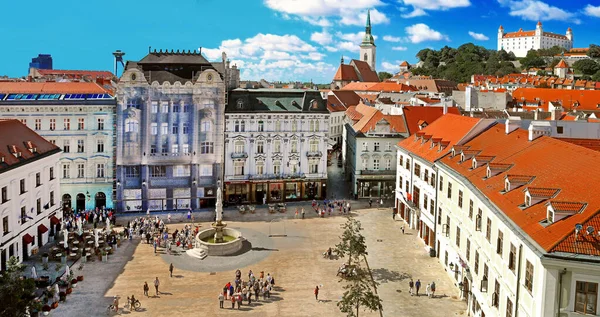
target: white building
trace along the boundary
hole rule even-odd
[[[231,92],[225,114],[225,199],[232,203],[248,203],[279,202],[301,200],[326,198],[328,131],[330,117],[326,103],[321,97],[320,91],[292,89],[236,89]]]
[[[64,207],[76,210],[87,210],[97,208],[113,208],[114,177],[115,114],[116,100],[107,90],[92,82],[1,82],[0,87],[0,118],[16,118],[48,140],[62,149],[60,169],[55,172],[60,174],[62,197],[58,197]]]
[[[12,256],[18,257],[20,263],[25,260],[42,246],[57,232],[62,214],[60,203],[59,162],[61,156],[59,148],[46,140],[16,120],[0,120],[0,177],[0,217],[2,221],[2,234],[0,238],[0,271],[6,270],[7,261]]]
[[[597,315],[598,287],[600,280],[600,252],[597,247],[600,222],[600,199],[595,191],[589,189],[589,184],[600,183],[600,153],[526,130],[509,122],[505,125],[495,124],[482,131],[471,130],[465,141],[451,147],[450,153],[434,161],[434,169],[436,173],[435,228],[435,250],[440,262],[462,292],[462,299],[468,301],[468,313],[473,316],[558,316]],[[412,155],[439,155],[435,142],[449,134],[439,133],[435,122],[413,138]],[[573,173],[573,168],[585,166],[586,174]]]
[[[329,91],[327,97],[327,107],[330,113],[329,130],[330,146],[341,145],[343,138],[343,131],[345,112],[348,107],[358,105],[362,99],[353,91],[339,90]]]
[[[542,23],[538,22],[534,31],[524,31],[520,29],[516,32],[505,33],[504,29],[501,25],[498,30],[498,51],[503,50],[514,53],[516,57],[525,57],[530,49],[531,50],[546,49],[555,46],[559,46],[569,50],[573,48],[573,34],[571,28],[567,29],[566,35],[557,34],[543,31]]]

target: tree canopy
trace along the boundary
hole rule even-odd
[[[573,68],[577,71],[578,71],[584,75],[589,75],[589,76],[593,75],[599,71],[600,70],[600,66],[597,62],[592,59],[584,59],[576,61],[573,65]]]
[[[379,80],[383,82],[384,81],[394,76],[391,73],[382,71],[383,72],[378,72],[378,74]]]
[[[25,267],[24,265],[18,263],[18,259],[14,257],[10,257],[7,263],[7,270],[0,275],[0,302],[2,305],[0,308],[0,316],[11,317],[20,317],[26,315],[27,307],[32,305],[34,298],[35,284],[32,279],[24,279],[22,278]]]

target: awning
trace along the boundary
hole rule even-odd
[[[43,234],[47,232],[48,230],[48,229],[44,224],[40,224],[38,227],[38,232],[39,234]]]
[[[29,244],[33,242],[34,240],[34,238],[29,234],[25,234],[23,237],[23,241],[25,244]]]
[[[60,221],[56,216],[52,216],[50,219],[51,225],[55,225],[60,224]]]

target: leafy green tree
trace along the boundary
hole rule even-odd
[[[382,82],[394,76],[391,73],[387,72],[379,72],[378,75],[380,81]]]
[[[0,307],[0,316],[7,317],[19,317],[26,316],[27,307],[31,306],[34,300],[35,282],[31,279],[23,279],[22,277],[25,269],[25,265],[19,264],[17,258],[13,257],[10,257],[7,263],[7,270],[0,275],[0,303],[3,303]]]
[[[374,291],[374,287],[376,287],[376,283],[372,280],[368,272],[357,266],[356,270],[356,274],[351,278],[349,283],[343,287],[345,291],[341,299],[337,304],[341,312],[346,313],[348,317],[359,317],[360,307],[373,311],[380,310],[382,307],[382,302],[378,295]]]
[[[597,72],[591,77],[593,81],[600,81],[600,71]]]
[[[587,57],[588,56],[592,58],[600,58],[600,46],[593,44],[591,44],[587,53]]]
[[[365,237],[360,232],[362,229],[360,221],[353,218],[349,218],[343,227],[344,230],[340,239],[341,241],[336,245],[334,250],[335,254],[342,258],[348,256],[348,266],[350,266],[353,261],[357,263],[361,257],[368,254],[366,250],[367,249]]]
[[[537,52],[534,50],[529,50],[526,56],[520,60],[522,67],[525,69],[533,68],[537,68],[545,66],[546,64],[545,60],[539,56]]]
[[[585,75],[592,75],[599,71],[600,67],[598,63],[591,59],[581,59],[583,60],[579,60],[573,64],[573,68],[581,73]]]

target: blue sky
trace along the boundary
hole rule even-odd
[[[364,29],[366,10],[370,8],[377,49],[377,71],[396,72],[400,61],[416,62],[415,54],[422,48],[438,48],[448,45],[454,48],[469,41],[495,50],[498,25],[502,24],[507,32],[534,29],[536,21],[541,20],[545,31],[563,34],[572,26],[576,47],[586,47],[591,43],[600,44],[596,33],[600,24],[600,1],[516,0],[213,0],[146,1],[118,0],[88,1],[74,0],[22,0],[3,3],[4,16],[0,21],[0,33],[3,39],[0,54],[0,74],[14,77],[26,75],[29,60],[39,53],[52,53],[55,68],[74,69],[113,70],[112,52],[118,48],[126,53],[125,59],[138,60],[146,54],[149,46],[159,49],[196,49],[200,46],[207,59],[220,60],[221,51],[226,51],[230,59],[242,69],[242,79],[293,80],[329,83],[342,58],[358,58],[358,48]]]

